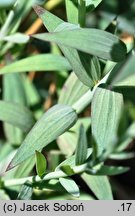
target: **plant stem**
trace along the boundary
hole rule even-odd
[[[92,90],[88,90],[77,102],[72,105],[72,108],[75,109],[76,113],[79,114],[91,103],[93,96],[97,88],[100,84],[105,84],[108,78],[110,73],[107,73],[109,74],[105,74],[107,75],[102,78],[104,79],[102,79],[96,84]]]
[[[77,114],[81,113],[84,109],[85,108],[89,105],[92,99],[93,95],[93,91],[89,90],[77,101],[77,102],[72,105],[72,108],[75,109]]]
[[[62,171],[61,170],[59,171],[52,172],[44,176],[45,177],[41,179],[39,176],[33,176],[22,178],[15,179],[9,180],[5,180],[4,183],[4,187],[9,187],[18,185],[22,185],[23,184],[27,181],[29,181],[31,183],[46,181],[53,179],[58,179],[62,177],[66,177],[70,175],[68,175]],[[75,174],[77,174],[81,173],[85,171],[87,167],[87,164],[83,164],[83,165],[73,167],[73,170]]]
[[[85,0],[77,0],[79,1],[78,4],[79,2],[78,6],[79,16],[79,21],[80,27],[83,27],[81,28],[85,27],[86,15],[86,4]]]

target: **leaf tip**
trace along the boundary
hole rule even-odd
[[[45,12],[44,8],[41,7],[37,5],[34,5],[33,8],[37,14],[38,15],[40,15],[44,13]]]
[[[12,163],[12,160],[7,167],[5,172],[9,171],[15,167]]]

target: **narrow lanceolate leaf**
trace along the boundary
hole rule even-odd
[[[98,87],[94,95],[92,102],[92,112],[91,116],[92,120],[92,133],[94,137],[97,144],[97,153],[98,157],[106,148],[109,152],[116,143],[117,131],[122,111],[123,103],[123,98],[122,94],[106,89],[99,87]]]
[[[34,35],[32,36],[38,39],[57,43],[59,45],[63,45],[70,48],[74,48],[80,51],[82,51],[92,55],[97,56],[104,59],[110,60],[115,62],[119,62],[123,60],[125,58],[126,54],[126,47],[123,42],[119,40],[116,36],[110,33],[97,29],[85,29],[78,28],[71,30],[65,30],[60,32],[50,33],[45,33]]]
[[[125,160],[133,158],[135,158],[135,153],[133,152],[118,152],[120,153],[115,153],[110,155],[109,158],[115,160]]]
[[[83,51],[78,51],[74,48],[70,48],[73,46],[70,46],[66,47],[64,43],[64,45],[59,44],[59,46],[70,63],[74,72],[75,72],[77,76],[80,80],[82,82],[87,86],[91,88],[92,87],[94,86],[94,82],[92,78],[92,71],[90,70],[91,66],[91,56],[92,52],[90,52],[90,54],[82,52]],[[47,11],[40,7],[36,6],[34,8],[39,17],[42,19],[43,23],[50,33],[51,32],[57,32],[55,31],[59,32],[54,34],[65,33],[66,33],[66,39],[67,37],[67,29],[71,30],[72,29],[71,33],[74,33],[74,30],[81,31],[83,30],[78,28],[78,26],[72,24],[66,23],[62,20],[56,16]],[[80,47],[82,47],[82,45],[86,40],[87,39],[83,38],[83,42]],[[74,43],[78,44],[77,43],[77,42],[76,37]],[[122,44],[123,49],[125,50],[125,46]],[[111,46],[110,41],[109,39],[109,47]],[[93,43],[91,47],[93,50]],[[95,55],[97,55],[97,50],[96,53]],[[103,58],[103,54],[101,57]],[[44,36],[43,39],[45,39]],[[120,53],[119,50],[118,53]],[[126,51],[122,52],[125,53],[125,52]],[[60,32],[57,31],[62,31]]]
[[[84,163],[85,163],[87,156],[87,148],[88,146],[87,141],[86,132],[83,125],[80,126],[79,135],[78,142],[76,152],[76,165],[80,165]]]
[[[82,177],[85,182],[95,195],[99,200],[112,200],[113,198],[111,187],[107,177],[105,176],[97,176],[89,175],[85,173],[83,173],[81,177]]]
[[[111,72],[109,77],[107,81],[107,83],[111,84],[113,86],[135,86],[135,56],[132,52],[127,58],[126,61],[123,62],[119,64],[117,64]]]
[[[78,24],[78,8],[76,4],[75,5],[74,1],[70,0],[65,0],[66,6],[67,19],[69,23]]]
[[[75,123],[77,119],[77,115],[75,111],[69,106],[63,105],[55,105],[42,116],[39,120],[34,126],[26,137],[9,166],[8,169],[10,169],[19,164],[31,156],[35,153],[35,150],[40,150],[54,140],[59,136],[66,131],[75,124]]]
[[[3,101],[0,101],[0,120],[11,124],[16,127],[20,128],[22,131],[27,132],[30,130],[34,123],[34,121],[32,113],[25,107],[21,105],[14,103],[7,102]]]
[[[79,197],[80,195],[79,187],[78,186],[75,182],[76,181],[71,180],[73,179],[67,178],[60,178],[59,180],[61,184],[65,189],[66,191],[75,197]]]
[[[107,166],[105,165],[101,167],[100,170],[99,169],[96,173],[96,175],[103,175],[110,176],[117,175],[127,172],[129,169],[129,167],[114,166]],[[89,169],[88,172],[89,174]]]
[[[39,55],[28,57],[24,59],[20,60],[19,60],[4,67],[0,69],[0,74],[13,73],[25,72],[30,71],[52,71],[67,70],[71,70],[71,67],[67,60],[64,57],[56,55],[50,54],[39,54]]]
[[[45,174],[46,170],[46,161],[45,156],[41,153],[37,151],[36,152],[36,168],[38,176],[41,177]]]
[[[72,72],[66,81],[64,85],[60,94],[59,101],[57,101],[61,104],[73,105],[78,99],[86,93],[86,92],[90,89],[81,82],[80,81],[77,77],[74,72]]]

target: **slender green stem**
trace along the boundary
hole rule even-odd
[[[72,108],[76,110],[77,114],[81,113],[84,109],[85,108],[89,105],[92,99],[93,95],[93,91],[89,90],[88,90],[77,102],[73,104]]]
[[[27,181],[29,181],[31,183],[39,182],[43,181],[47,181],[53,179],[58,179],[62,177],[66,177],[70,175],[68,175],[62,171],[61,170],[59,171],[52,172],[44,176],[45,177],[41,179],[39,176],[33,176],[17,179],[5,180],[4,183],[4,187],[9,187],[18,185],[22,185],[23,184]],[[77,174],[81,173],[85,171],[87,167],[87,164],[83,164],[83,165],[73,167],[73,170],[75,174]]]
[[[72,108],[75,109],[77,114],[81,113],[91,102],[94,94],[97,88],[100,84],[102,84],[106,83],[107,80],[110,73],[108,73],[107,75],[106,73],[106,77],[105,75],[102,80],[95,85],[92,91],[90,90],[87,91],[77,102],[72,105]]]
[[[78,6],[79,16],[79,21],[80,27],[85,27],[86,15],[86,4],[85,0],[77,0],[79,1],[78,4],[79,2]]]

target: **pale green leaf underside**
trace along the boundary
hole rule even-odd
[[[9,169],[19,164],[31,156],[35,153],[35,150],[40,150],[44,147],[50,143],[74,125],[77,119],[77,115],[75,111],[69,106],[63,105],[55,105],[44,114],[37,122],[28,134],[18,150],[10,165],[9,164]]]
[[[78,24],[78,8],[74,3],[72,0],[65,0],[66,6],[66,10],[67,18],[69,23]]]
[[[65,189],[66,191],[76,197],[79,197],[80,195],[79,188],[77,184],[75,183],[76,182],[69,178],[60,178],[59,180],[61,184]]]
[[[89,54],[93,54],[98,55],[99,53],[101,58],[102,58],[106,57],[103,55],[106,55],[107,59],[109,55],[109,59],[111,54],[110,53],[108,54],[108,52],[112,51],[112,43],[119,43],[118,48],[117,46],[118,50],[117,55],[115,52],[115,57],[119,58],[119,60],[121,60],[120,58],[124,58],[126,52],[124,44],[115,36],[103,31],[97,30],[95,29],[96,33],[96,37],[100,36],[101,35],[105,41],[105,45],[104,43],[100,46],[97,45],[97,41],[96,40],[95,47],[93,46],[95,38],[95,36],[94,35],[89,38],[88,39],[88,34],[85,39],[84,36],[80,35],[80,32],[83,33],[88,31],[94,31],[91,29],[86,29],[86,31],[83,29],[79,29],[79,27],[75,25],[67,23],[62,20],[56,16],[40,7],[36,6],[34,8],[39,17],[42,19],[43,23],[50,33],[51,32],[55,32],[55,33],[47,35],[51,41],[50,37],[56,36],[58,40],[60,39],[60,42],[64,42],[63,44],[57,42],[63,53],[70,63],[74,72],[75,72],[80,81],[90,88],[94,86],[94,83],[92,79],[92,72],[88,73],[90,67],[90,63],[91,55]],[[65,34],[64,39],[58,38],[58,34]],[[76,38],[76,33],[78,34],[76,39],[75,37],[74,39],[70,37],[69,33],[73,34]],[[45,40],[44,35],[38,35],[44,40]],[[109,42],[109,46],[105,47],[107,43],[106,44],[107,40]],[[66,43],[62,40],[67,40],[67,44],[68,46],[66,48]],[[78,37],[82,37],[79,40],[80,40],[80,44],[78,43]],[[87,46],[85,50],[83,48],[82,44],[86,46]],[[90,41],[85,40],[87,39],[91,40],[91,46],[89,42]],[[72,29],[72,31],[65,31],[68,29]],[[58,31],[58,28],[61,32],[56,32],[56,30]],[[78,47],[81,51],[77,51]],[[109,37],[112,37],[112,40],[109,39]],[[103,50],[99,50],[100,47]],[[84,59],[88,59],[85,62]],[[105,51],[106,49],[107,53],[103,51]],[[88,52],[89,53],[84,53],[84,52]],[[94,48],[98,48],[97,50]],[[68,38],[67,36],[68,33]],[[86,43],[83,42],[85,41]]]
[[[22,186],[18,195],[17,200],[30,200],[32,195],[33,189],[31,186],[26,185],[22,185]]]
[[[123,98],[122,94],[106,89],[99,87],[96,90],[95,94],[92,101],[92,112],[91,117],[92,129],[92,133],[94,137],[97,144],[97,154],[98,156],[102,153],[104,149],[111,149],[116,143],[116,138],[118,126],[122,111],[123,103]]]
[[[84,181],[85,181],[88,186],[93,192],[99,200],[112,200],[113,198],[110,184],[107,177],[105,176],[97,176],[89,175],[85,173],[81,175],[83,176],[82,177]]]

